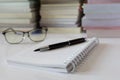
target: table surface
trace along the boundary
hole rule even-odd
[[[100,42],[100,44],[91,51],[89,56],[85,59],[83,63],[79,65],[78,69],[73,73],[65,74],[67,73],[60,73],[52,72],[41,70],[35,70],[11,67],[9,67],[6,61],[6,57],[10,55],[13,55],[19,52],[32,46],[38,44],[36,43],[29,43],[24,41],[23,43],[15,45],[11,45],[7,43],[6,42],[3,37],[3,36],[0,35],[1,36],[0,45],[1,45],[0,48],[0,80],[110,80],[117,79],[119,80],[120,78],[119,73],[120,75],[120,57],[120,38],[99,38]],[[63,36],[67,38],[76,37],[76,35],[72,36],[67,34],[65,35],[61,34],[59,35],[55,34],[54,36],[57,38],[62,38]],[[50,38],[51,35],[48,35],[47,38]]]

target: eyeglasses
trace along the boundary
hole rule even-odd
[[[1,33],[4,35],[4,36],[7,42],[13,44],[17,44],[23,41],[25,34],[27,34],[30,40],[34,41],[35,42],[39,42],[44,40],[47,34],[48,29],[46,28],[39,29],[35,29],[27,31],[25,31],[15,30],[11,28],[9,28],[5,30]]]

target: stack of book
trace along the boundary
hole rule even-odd
[[[30,13],[29,9],[30,11],[29,6],[26,6],[30,4],[27,2],[13,1],[15,0],[11,1],[13,0],[4,0],[6,1],[0,0],[0,24],[1,26],[0,27],[11,26],[12,27],[14,23],[14,25],[19,24],[26,24],[29,22],[26,23],[27,20],[26,20],[28,16],[26,13],[27,11],[30,15],[29,11]],[[21,4],[23,5],[20,5]]]
[[[74,3],[70,1],[70,3],[64,3],[64,5],[62,0],[61,3],[61,4],[56,3],[61,1],[49,0],[51,1],[46,0],[42,0],[43,5],[42,3],[41,14],[42,18],[41,23],[42,24],[49,27],[73,27],[78,26],[75,23],[77,19],[78,11],[79,4],[75,1]],[[11,26],[15,25],[16,26],[15,24],[17,24],[21,26],[22,25],[26,25],[24,24],[28,25],[31,24],[31,17],[32,19],[31,10],[29,4],[30,4],[28,0],[0,0],[0,24],[4,26],[4,25]],[[66,0],[65,0],[66,2],[68,1]]]
[[[43,5],[43,6],[41,11],[42,19],[41,23],[50,27],[52,26],[53,27],[75,27],[76,26],[75,22],[76,23],[78,12],[78,6],[79,4],[74,3],[76,4],[71,3],[73,4],[47,4]]]
[[[119,6],[120,8],[120,3],[119,3],[120,1],[118,0],[108,0],[102,1],[104,0],[98,1],[94,0],[90,0],[89,2],[88,0],[88,4],[85,4],[84,8],[85,16],[82,21],[84,27],[86,28],[88,36],[89,37],[95,36],[100,37],[120,37],[120,14],[119,16],[120,11]]]

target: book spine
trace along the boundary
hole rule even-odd
[[[93,40],[88,44],[90,45],[86,45],[85,49],[82,50],[79,54],[75,55],[74,60],[73,58],[71,62],[70,62],[66,68],[69,68],[66,70],[72,70],[68,72],[74,72],[77,66],[86,58],[88,54],[99,42],[97,38],[93,38]],[[72,58],[71,56],[70,60]],[[74,56],[74,55],[73,54],[73,56]]]

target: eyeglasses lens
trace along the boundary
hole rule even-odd
[[[36,42],[44,40],[46,36],[46,31],[43,29],[44,30],[40,29],[36,29],[38,30],[33,30],[29,32],[29,35],[30,39]]]
[[[6,40],[10,43],[18,43],[22,41],[23,33],[21,32],[14,32],[10,31],[5,34],[6,36]]]

